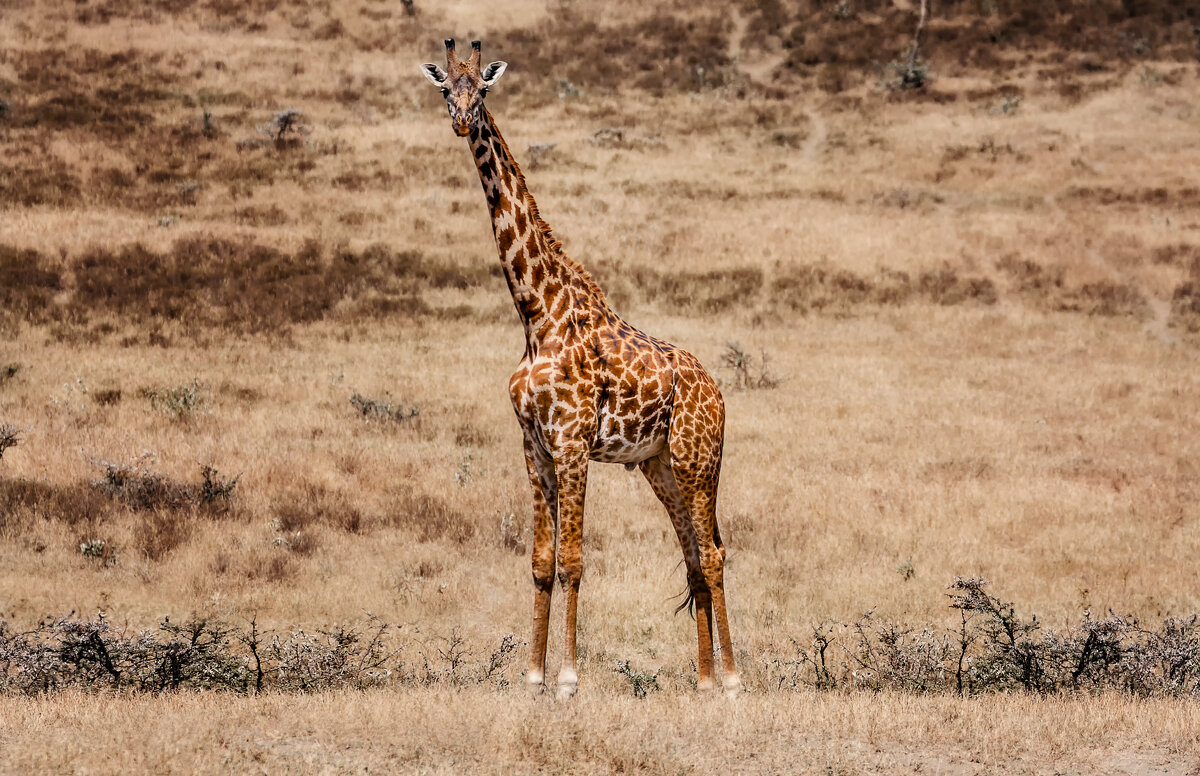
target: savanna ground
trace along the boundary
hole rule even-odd
[[[1192,698],[1103,691],[920,694],[858,677],[850,624],[862,616],[951,634],[961,620],[945,593],[955,575],[981,577],[1051,633],[1112,610],[1151,627],[1200,609],[1200,185],[1197,181],[1197,10],[1187,4],[938,3],[922,48],[929,81],[919,90],[897,88],[916,13],[905,3],[515,3],[403,4],[358,0],[20,2],[0,10],[0,421],[19,432],[0,460],[0,612],[14,633],[73,611],[132,634],[197,615],[278,635],[390,623],[389,679],[368,690],[140,693],[80,690],[0,697],[0,768],[18,772],[524,772],[1079,772],[1188,773],[1200,766],[1200,709]],[[529,491],[506,383],[523,347],[469,155],[416,64],[441,60],[443,36],[484,39],[484,57],[511,63],[489,103],[549,223],[632,323],[694,351],[723,381],[729,418],[720,508],[735,645],[748,691],[734,702],[693,693],[693,622],[670,614],[684,579],[670,525],[638,473],[596,465],[590,474],[581,611],[581,696],[564,706],[519,690],[529,619]],[[839,629],[826,690],[798,656],[821,627]],[[284,108],[298,108],[303,127],[281,134],[266,125]],[[753,360],[735,369],[731,341]]]

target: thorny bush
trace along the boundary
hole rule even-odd
[[[395,635],[398,629],[372,616],[364,622],[320,630],[263,631],[253,618],[244,628],[199,614],[178,625],[165,618],[156,630],[136,630],[116,627],[102,612],[92,619],[70,616],[43,620],[29,631],[17,632],[8,621],[0,620],[0,693],[35,695],[67,690],[157,692],[184,690],[216,690],[246,693],[271,689],[293,693],[342,688],[364,688],[383,685],[490,684],[503,686],[519,643],[512,634],[504,637],[496,648],[477,660],[456,633],[435,647],[400,641]]]
[[[1142,696],[1200,694],[1200,616],[1167,619],[1155,630],[1144,629],[1134,618],[1112,613],[1099,619],[1086,611],[1080,622],[1061,632],[1044,632],[1038,617],[1020,618],[1014,605],[988,593],[986,580],[958,577],[949,588],[950,607],[960,612],[958,627],[947,629],[927,626],[916,628],[880,621],[869,611],[853,624],[820,624],[806,643],[792,638],[793,658],[773,657],[767,664],[769,690],[807,686],[819,689],[860,688],[921,693],[954,692],[965,694],[1017,690],[1039,693],[1116,690]]]

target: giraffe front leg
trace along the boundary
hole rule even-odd
[[[558,502],[558,487],[553,461],[530,434],[526,432],[524,446],[527,469],[534,497],[534,531],[532,557],[532,572],[534,588],[534,609],[530,664],[525,680],[528,687],[537,694],[544,690],[545,668],[551,602],[554,579],[556,553],[555,549]]]
[[[559,544],[557,556],[558,579],[566,600],[563,664],[559,672],[557,694],[558,699],[565,700],[575,696],[578,684],[576,639],[577,627],[578,593],[582,574],[582,527],[588,463],[586,454],[564,456],[556,461],[559,501]]]

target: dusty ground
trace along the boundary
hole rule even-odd
[[[458,630],[477,655],[528,627],[528,488],[505,386],[522,348],[469,156],[415,65],[438,57],[444,35],[484,38],[484,55],[511,63],[489,103],[547,219],[631,322],[692,351],[724,381],[729,418],[721,506],[735,642],[751,693],[735,706],[694,698],[687,688],[694,626],[669,614],[684,579],[668,523],[639,475],[600,465],[591,470],[581,616],[582,698],[568,711],[496,689],[382,691],[299,697],[68,697],[2,700],[4,762],[13,772],[475,770],[699,772],[729,762],[735,772],[1185,772],[1196,767],[1195,710],[1185,701],[987,696],[971,700],[773,691],[769,666],[820,621],[851,621],[867,609],[910,624],[952,625],[944,590],[954,575],[979,575],[1052,628],[1110,608],[1153,622],[1199,610],[1200,193],[1194,176],[1198,72],[1180,21],[1157,15],[1111,25],[1112,44],[1017,15],[936,20],[927,47],[932,83],[920,94],[887,87],[913,24],[909,10],[866,6],[846,17],[803,13],[689,4],[662,18],[629,2],[609,14],[541,2],[404,10],[365,0],[353,3],[18,3],[0,22],[0,421],[18,425],[23,440],[0,459],[0,608],[17,628],[73,609],[137,628],[197,611],[278,628],[355,621],[372,612],[430,644]],[[126,464],[141,463],[177,483],[199,483],[202,464],[239,479],[230,504],[136,509],[92,487],[107,463]],[[732,341],[766,364],[776,386],[744,390],[722,360]],[[410,422],[368,423],[349,404],[353,392],[421,410]],[[307,132],[278,145],[257,129],[286,107],[300,108]],[[634,700],[615,661],[662,674],[663,691]],[[172,415],[165,391],[193,386],[197,402]]]

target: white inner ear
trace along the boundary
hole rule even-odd
[[[442,87],[447,75],[438,65],[431,63],[425,63],[420,66],[420,71],[431,83],[440,88]]]
[[[493,85],[506,70],[507,63],[503,61],[496,61],[489,64],[483,71],[481,75],[484,81],[489,87]]]

